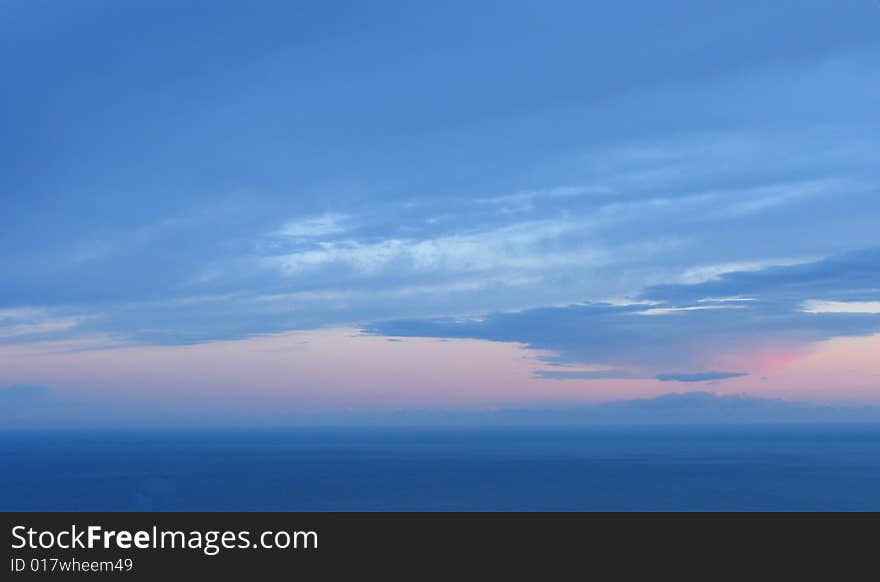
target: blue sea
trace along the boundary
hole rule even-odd
[[[535,428],[391,428],[192,431],[46,431],[0,432],[0,510],[332,511],[469,510],[651,510],[880,510],[880,426],[806,426]]]

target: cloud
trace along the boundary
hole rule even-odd
[[[745,306],[737,305],[729,305],[724,304],[720,305],[698,305],[679,307],[666,307],[650,308],[645,310],[633,312],[636,315],[644,315],[648,316],[663,315],[667,315],[685,312],[719,309],[745,309]]]
[[[288,222],[279,229],[276,234],[280,236],[305,239],[312,238],[319,238],[341,233],[347,230],[345,223],[349,218],[347,215],[335,213],[328,213],[322,215],[295,219]]]
[[[48,107],[58,81],[75,83],[64,60],[42,63],[42,51],[21,50],[23,81],[5,93],[23,126],[47,132],[64,123],[70,143],[40,148],[8,130],[0,138],[17,163],[9,164],[0,238],[0,307],[62,306],[103,317],[78,325],[63,321],[6,325],[7,339],[96,329],[152,342],[201,341],[309,326],[558,306],[632,294],[660,282],[699,283],[771,258],[802,260],[875,244],[880,150],[876,145],[880,112],[876,106],[878,55],[870,8],[837,10],[829,2],[791,8],[754,2],[719,17],[713,8],[694,15],[695,3],[649,9],[672,27],[581,4],[577,16],[534,27],[535,13],[509,14],[513,27],[492,27],[492,10],[443,9],[427,26],[401,26],[393,17],[375,20],[382,33],[366,38],[348,35],[331,51],[309,52],[309,43],[263,54],[266,26],[238,26],[223,38],[228,46],[246,46],[260,67],[237,66],[220,52],[176,50],[183,46],[214,46],[197,31],[146,60],[95,77],[95,94],[128,94],[115,108],[90,99],[73,99],[68,110]],[[452,286],[482,278],[535,281],[515,289],[474,286],[448,299],[425,293],[404,303],[387,300],[389,290]],[[190,55],[186,67],[217,88],[206,108],[199,83],[179,83],[180,57]],[[157,107],[139,91],[145,74],[169,90],[167,107]],[[253,298],[300,293],[323,298],[268,305]],[[613,41],[635,27],[655,51]],[[411,51],[388,58],[388,38],[402,34]],[[177,305],[178,297],[230,295],[238,299]],[[527,61],[536,62],[533,83],[523,84],[517,70]],[[70,59],[101,68],[97,55],[78,52]],[[534,42],[510,42],[518,30],[535,32]],[[348,63],[370,61],[371,75],[357,74]],[[577,68],[585,74],[572,74],[572,46],[580,47]],[[693,322],[706,314],[664,312]],[[658,309],[685,309],[696,304],[683,300]],[[747,25],[754,42],[742,43],[739,32]],[[82,161],[69,154],[89,151]]]
[[[48,338],[62,335],[76,327],[86,319],[84,316],[62,316],[56,315],[45,309],[33,308],[0,309],[0,341],[9,340],[17,341]]]
[[[549,188],[524,191],[489,197],[477,198],[473,200],[477,204],[499,204],[520,203],[526,201],[532,201],[537,199],[580,196],[593,193],[609,194],[609,190],[605,188],[593,186],[560,186]]]
[[[805,264],[773,267],[756,271],[727,273],[699,284],[667,284],[647,288],[630,303],[616,304],[598,302],[494,313],[471,319],[444,318],[380,321],[364,326],[366,332],[396,336],[467,338],[519,343],[556,354],[556,362],[576,364],[602,364],[635,376],[654,376],[661,380],[700,381],[734,377],[725,373],[703,372],[705,365],[731,354],[748,354],[782,349],[790,350],[833,337],[867,335],[880,332],[880,314],[868,307],[807,312],[801,307],[808,298],[823,297],[834,302],[844,297],[864,298],[874,296],[880,288],[880,250],[874,249],[837,256]],[[607,372],[542,371],[537,374],[545,378],[611,378]],[[749,298],[745,301],[720,301],[716,306],[705,303],[720,298]],[[645,316],[644,302],[653,305]]]
[[[608,195],[612,192],[606,187],[594,186],[581,186],[577,187],[567,186],[549,188],[517,192],[515,193],[473,199],[475,204],[485,204],[497,206],[502,213],[524,213],[534,211],[539,203],[544,203],[558,199],[563,199],[594,194]]]
[[[808,258],[783,258],[705,265],[688,268],[679,279],[679,283],[694,284],[718,280],[724,275],[729,273],[761,271],[771,267],[786,266],[815,262],[817,257]]]
[[[656,379],[665,382],[669,381],[686,382],[702,382],[727,379],[747,376],[749,373],[737,372],[728,372],[709,371],[705,372],[685,373],[662,373],[656,375]]]
[[[741,196],[735,198],[746,199],[729,205],[723,211],[731,216],[738,217],[771,209],[811,197],[839,193],[851,187],[848,182],[841,180],[818,180],[816,181],[800,181],[784,184],[758,188],[748,192],[743,192]]]
[[[0,286],[0,306],[43,305],[51,317],[0,327],[0,337],[26,339],[54,334],[110,334],[153,343],[189,343],[332,325],[350,325],[366,321],[523,310],[627,297],[660,282],[696,284],[721,281],[725,274],[766,271],[770,267],[804,264],[873,236],[873,225],[860,225],[857,218],[871,216],[879,200],[862,179],[839,177],[850,172],[828,161],[844,144],[805,153],[798,166],[780,171],[771,153],[818,142],[816,134],[770,136],[750,131],[741,134],[695,133],[673,138],[660,136],[578,151],[566,171],[513,177],[493,195],[475,199],[472,191],[437,191],[364,197],[365,202],[335,200],[335,207],[345,212],[315,212],[315,208],[258,195],[218,212],[163,219],[137,236],[139,244],[114,244],[112,256],[88,261],[63,260],[65,271],[42,266],[53,262],[39,255],[0,258],[0,270],[9,274]],[[741,309],[742,301],[709,301],[717,294],[664,301],[642,296],[642,315],[680,318],[683,311]],[[867,149],[846,162],[866,167]],[[811,237],[802,237],[796,225],[811,224]],[[782,220],[770,210],[784,208],[793,218]],[[181,303],[191,297],[224,298]],[[819,295],[802,299],[825,300]]]
[[[283,274],[293,276],[321,267],[336,266],[346,267],[362,274],[376,274],[389,269],[428,272],[465,273],[479,271],[512,270],[519,271],[538,270],[570,264],[607,262],[610,256],[602,250],[591,246],[560,248],[560,252],[547,254],[548,247],[559,244],[565,236],[582,232],[589,222],[577,220],[540,220],[522,222],[483,230],[423,239],[394,238],[371,242],[352,239],[322,242],[310,248],[265,259],[265,263],[278,267]]]
[[[675,302],[694,302],[707,297],[741,296],[758,297],[764,301],[772,300],[785,303],[788,308],[808,300],[830,300],[837,301],[874,299],[880,286],[880,247],[831,256],[820,260],[788,265],[771,266],[763,269],[738,271],[725,273],[711,280],[691,285],[670,284],[651,287],[642,294],[656,300]]]
[[[808,300],[803,303],[802,307],[805,312],[818,314],[825,313],[842,313],[865,314],[880,314],[880,301],[830,301]]]

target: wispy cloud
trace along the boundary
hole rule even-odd
[[[726,309],[745,309],[745,306],[739,305],[720,304],[718,305],[700,305],[676,307],[662,307],[652,308],[640,311],[633,312],[634,315],[656,316],[657,315],[668,315],[685,312],[711,310]]]
[[[880,314],[880,301],[837,301],[807,300],[802,305],[803,310],[808,313],[820,314],[823,313],[840,313],[863,314]]]
[[[474,198],[474,204],[497,206],[502,213],[525,213],[534,211],[539,204],[549,201],[555,201],[594,194],[608,195],[613,193],[612,189],[602,186],[562,186],[550,188],[522,191],[511,194],[506,194],[488,197]]]
[[[741,217],[746,215],[776,208],[808,198],[819,196],[833,196],[858,187],[849,181],[826,179],[827,180],[799,181],[762,187],[748,190],[738,191],[735,196],[728,196],[728,200],[737,200],[721,211],[733,217]]]
[[[748,261],[732,262],[697,266],[688,268],[679,278],[679,282],[687,284],[696,284],[720,279],[724,274],[760,271],[771,267],[796,265],[814,262],[820,257],[811,257],[797,258],[771,258]]]
[[[346,222],[350,219],[347,215],[335,213],[328,213],[321,215],[294,219],[286,223],[275,234],[286,237],[307,239],[312,238],[319,238],[341,233],[347,230]]]
[[[337,265],[349,267],[360,273],[373,274],[392,267],[420,272],[431,271],[443,271],[457,273],[501,269],[540,269],[574,263],[596,263],[610,259],[607,251],[583,244],[578,248],[560,248],[558,252],[548,253],[548,245],[558,244],[563,237],[589,227],[589,221],[569,220],[542,220],[524,222],[472,232],[421,239],[386,239],[375,242],[356,240],[342,240],[319,243],[313,248],[264,259],[268,264],[277,266],[285,275],[295,275],[316,267]]]
[[[44,309],[33,308],[0,309],[0,339],[31,339],[42,338],[71,330],[77,326],[84,320],[85,316],[72,317],[68,316],[57,316]]]

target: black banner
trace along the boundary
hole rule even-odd
[[[528,573],[542,579],[552,573],[574,572],[586,578],[600,568],[612,568],[618,575],[642,573],[647,566],[657,572],[698,571],[710,562],[713,569],[756,575],[774,567],[788,572],[801,567],[837,576],[869,560],[876,545],[873,532],[880,523],[879,514],[790,514],[406,513],[7,513],[2,513],[5,581],[57,576],[64,579],[135,578],[146,580],[253,576],[268,577],[352,575],[421,578],[429,573],[466,577],[474,568],[499,573]]]

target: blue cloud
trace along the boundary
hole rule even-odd
[[[820,260],[796,265],[773,267],[758,270],[725,273],[715,279],[693,285],[664,285],[654,286],[645,291],[643,296],[655,300],[679,304],[710,298],[722,298],[736,296],[758,296],[764,301],[792,306],[809,299],[830,299],[853,301],[876,299],[880,283],[880,248],[871,248],[833,256]]]
[[[677,284],[740,265],[788,264],[875,245],[880,177],[880,113],[873,98],[880,89],[875,7],[800,2],[797,10],[751,0],[727,9],[687,0],[657,6],[641,1],[635,21],[630,6],[559,1],[537,12],[528,3],[508,2],[502,27],[494,9],[456,2],[418,9],[387,2],[322,6],[271,2],[256,10],[222,0],[209,13],[158,0],[146,10],[111,11],[11,3],[6,41],[17,47],[0,58],[13,77],[0,98],[0,126],[3,208],[0,218],[0,310],[40,309],[50,326],[26,328],[0,321],[2,342],[101,334],[147,343],[180,344],[368,321],[527,310],[591,301],[569,313],[608,336],[608,354],[592,334],[554,340],[549,332],[494,329],[488,335],[554,346],[570,361],[582,361],[585,351],[612,359],[634,333],[665,329],[655,320],[608,323],[633,310],[596,302],[634,294],[661,281],[646,295],[675,306],[732,288],[753,294],[776,283],[745,273],[686,288]],[[744,324],[813,337],[865,327],[858,317],[817,322],[788,315],[799,290],[790,286],[791,300],[772,292],[784,309],[774,321],[772,304],[750,305]],[[687,333],[706,333],[715,319],[730,326],[734,314],[718,312],[675,314]],[[857,269],[823,264],[830,277],[853,277],[861,295],[870,296]],[[677,359],[645,335],[647,360]],[[843,296],[845,290],[830,283],[829,295]]]
[[[803,309],[803,302],[817,297],[838,300],[876,298],[880,282],[880,251],[867,250],[804,264],[720,275],[715,281],[650,287],[628,304],[592,303],[500,313],[469,319],[445,318],[379,321],[364,327],[367,332],[387,335],[462,338],[522,343],[533,349],[552,351],[557,363],[599,364],[621,369],[626,373],[656,376],[660,380],[699,381],[727,378],[744,373],[689,372],[704,356],[768,344],[801,345],[835,337],[866,335],[880,332],[880,313],[810,313]],[[620,372],[585,372],[548,370],[539,373],[544,378],[611,378]],[[674,374],[666,371],[670,369],[686,370]]]

